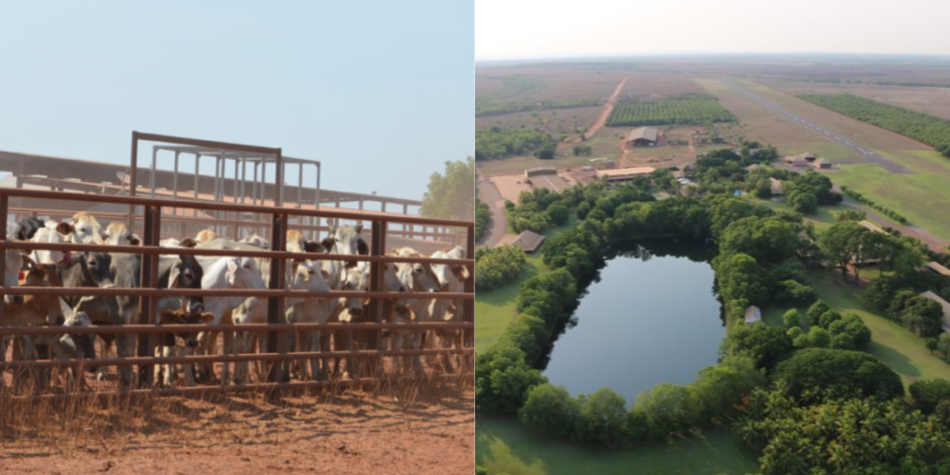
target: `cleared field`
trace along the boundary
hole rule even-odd
[[[886,104],[850,94],[842,93],[841,94],[807,95],[798,96],[805,100],[856,119],[894,132],[935,147],[950,145],[950,122],[924,113]]]
[[[587,128],[598,116],[602,109],[598,106],[577,108],[533,111],[476,118],[476,129],[480,130],[495,127],[510,129],[526,128],[539,129],[556,136],[567,135],[575,137],[584,132]]]
[[[826,94],[847,93],[888,104],[922,112],[950,120],[950,88],[870,85],[838,84],[822,84],[781,81],[767,81],[763,83],[771,87],[793,95],[810,94]]]
[[[698,124],[736,121],[736,117],[720,105],[715,96],[704,94],[690,94],[654,99],[648,99],[626,100],[619,102],[612,111],[607,121],[607,125],[613,127],[678,124]]]
[[[788,118],[754,102],[716,80],[704,79],[698,81],[711,93],[717,96],[724,107],[736,115],[739,120],[738,124],[722,128],[721,133],[728,141],[753,140],[770,143],[778,148],[781,154],[794,154],[809,151],[836,161],[848,160],[856,158],[850,150],[828,140],[818,132],[800,126]]]
[[[612,450],[600,447],[582,446],[544,437],[528,432],[515,419],[479,415],[476,424],[476,464],[483,466],[491,473],[505,473],[523,475],[629,474],[670,475],[718,475],[722,474],[737,475],[757,472],[758,466],[755,454],[744,447],[728,428],[705,431],[699,436],[669,444],[659,443],[623,450]]]
[[[504,102],[509,101],[525,103],[548,101],[561,101],[599,99],[605,99],[610,96],[619,81],[629,75],[629,71],[613,69],[601,69],[582,67],[575,65],[552,64],[548,65],[514,66],[478,68],[475,75],[475,96],[480,100],[495,102]]]

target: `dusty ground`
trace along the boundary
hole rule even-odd
[[[33,408],[46,416],[26,429],[9,425],[20,417],[7,414],[0,447],[0,473],[123,474],[168,473],[257,474],[262,473],[405,474],[472,474],[474,455],[474,392],[448,389],[415,396],[409,390],[399,393],[404,397],[349,391],[338,397],[314,396],[287,397],[281,405],[268,402],[262,397],[223,396],[204,400],[173,398],[139,401],[136,408],[86,408],[62,414],[63,409]]]

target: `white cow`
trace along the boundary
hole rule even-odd
[[[202,289],[249,289],[262,290],[266,288],[256,261],[252,258],[244,257],[203,258],[199,256],[198,261],[204,271],[201,285]],[[230,320],[231,312],[245,301],[247,297],[204,297],[204,305],[205,311],[213,315],[212,324],[221,324],[225,317]],[[198,337],[198,343],[195,354],[211,354],[214,336],[207,332],[201,332]],[[224,352],[229,355],[232,351],[231,332],[224,332]],[[205,377],[213,378],[213,366],[207,363],[200,366]],[[226,383],[230,378],[230,365],[225,362],[223,372],[223,379]],[[187,373],[189,364],[185,366]]]
[[[60,223],[51,220],[46,222],[45,227],[38,229],[31,240],[32,242],[43,243],[62,243],[67,241],[63,234],[57,229]],[[34,249],[30,255],[33,260],[40,264],[53,264],[57,263],[63,259],[64,255],[63,251],[45,250]]]
[[[449,292],[463,292],[470,273],[465,266],[457,264],[432,264],[432,269],[442,291]],[[432,316],[434,321],[455,322],[461,322],[466,319],[463,313],[464,301],[460,300],[450,300],[440,299],[432,303]],[[432,333],[434,337],[432,343],[443,348],[462,347],[462,332],[457,330],[439,330]],[[444,259],[463,259],[467,256],[465,249],[461,246],[457,246],[449,251],[437,251],[430,257]],[[455,365],[449,355],[443,355],[443,360],[447,371],[454,371]]]

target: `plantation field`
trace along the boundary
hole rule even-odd
[[[699,124],[725,122],[736,122],[736,117],[726,109],[721,106],[715,96],[700,94],[691,94],[655,99],[625,100],[616,104],[607,121],[607,126],[614,127],[677,124]]]
[[[799,82],[777,81],[765,81],[765,85],[793,95],[812,94],[829,94],[846,93],[851,94],[887,104],[921,112],[945,119],[950,120],[950,87],[919,87],[852,84],[820,84]]]
[[[878,102],[857,96],[844,93],[842,94],[802,95],[798,96],[805,100],[856,119],[914,139],[934,147],[950,145],[950,121],[938,118],[922,113]]]
[[[508,473],[512,475],[598,475],[602,474],[621,475],[717,475],[721,474],[738,475],[757,472],[758,467],[756,455],[744,447],[728,428],[703,431],[702,435],[668,444],[658,443],[622,450],[612,450],[600,447],[584,446],[551,439],[528,432],[513,418],[479,415],[476,421],[476,463],[488,469],[490,473]]]
[[[579,99],[575,100],[545,101],[531,103],[517,102],[508,102],[476,101],[476,117],[484,117],[502,115],[521,112],[527,112],[544,110],[567,109],[599,106],[601,101],[597,99]]]

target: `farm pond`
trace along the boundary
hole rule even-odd
[[[576,326],[567,328],[554,345],[545,374],[552,384],[565,386],[573,395],[590,394],[603,387],[610,387],[632,403],[640,392],[662,382],[688,384],[696,378],[698,371],[717,362],[719,346],[726,333],[720,304],[714,291],[714,273],[709,262],[715,254],[714,248],[694,242],[642,241],[614,251],[600,273],[600,278],[588,287],[575,314]]]

